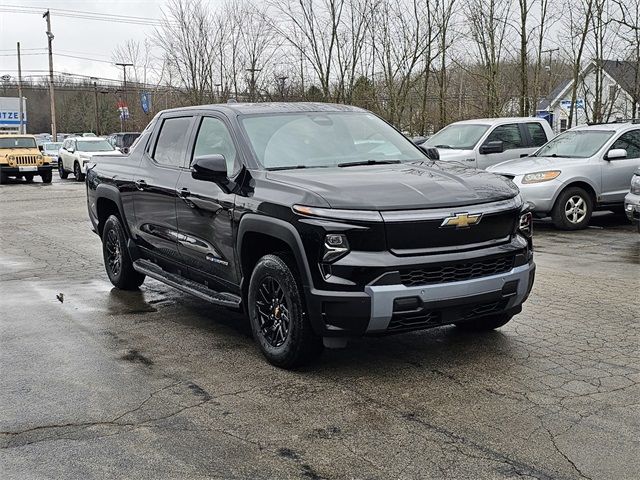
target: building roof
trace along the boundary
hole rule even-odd
[[[621,60],[603,60],[603,70],[608,75],[632,98],[636,85],[635,79],[636,71],[640,74],[640,62]],[[566,93],[573,83],[572,79],[565,79],[544,99],[539,102],[537,109],[539,111],[548,109],[554,106]],[[595,63],[591,62],[580,74],[581,77],[585,76],[595,67]],[[637,86],[640,90],[640,85]],[[638,90],[637,94],[640,94]]]

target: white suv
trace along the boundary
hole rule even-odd
[[[58,171],[61,178],[66,179],[71,171],[73,173],[76,181],[84,181],[86,170],[86,165],[94,154],[119,156],[121,153],[113,148],[113,147],[106,139],[98,137],[72,137],[66,139],[59,151],[58,160]]]
[[[483,169],[501,162],[522,157],[534,152],[538,148],[548,142],[554,135],[549,123],[544,119],[536,117],[515,117],[511,118],[501,118],[469,120],[452,123],[438,132],[422,143],[421,147],[433,147],[438,149],[441,161],[457,161],[463,163],[467,166]]]

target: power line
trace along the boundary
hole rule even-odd
[[[59,17],[63,17],[110,22],[127,23],[140,25],[161,26],[165,23],[159,19],[153,19],[123,15],[119,15],[100,13],[77,11],[58,9],[49,9],[51,13]],[[0,11],[10,13],[36,14],[40,15],[43,7],[26,7],[14,5],[0,5]]]

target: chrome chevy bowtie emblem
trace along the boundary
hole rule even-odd
[[[441,224],[441,228],[445,227],[466,228],[472,225],[478,224],[482,218],[482,214],[478,214],[458,213],[453,216],[445,218]]]

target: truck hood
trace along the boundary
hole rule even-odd
[[[467,168],[456,163],[428,161],[385,165],[371,165],[344,167],[316,168],[267,172],[268,179],[310,191],[322,197],[332,208],[347,209],[394,210],[448,207],[477,204],[508,199],[518,195],[518,189],[510,180],[484,171]]]
[[[440,156],[440,160],[447,161],[464,161],[468,159],[475,159],[473,150],[450,149],[446,148],[437,148]]]
[[[530,173],[548,170],[560,170],[565,166],[574,166],[579,162],[583,162],[587,159],[581,158],[549,157],[525,157],[507,161],[496,164],[487,168],[486,170],[494,173],[511,175],[515,176]]]

